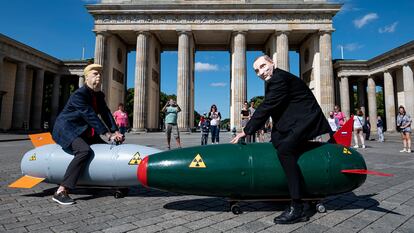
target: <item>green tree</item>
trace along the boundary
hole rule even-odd
[[[377,110],[377,114],[379,117],[380,115],[382,119],[386,119],[383,117],[385,117],[385,113],[384,100],[383,92],[381,91],[377,92],[376,91],[376,96]]]
[[[264,98],[264,96],[256,96],[252,98],[251,97],[250,102],[254,102],[254,108],[256,108],[263,102]]]
[[[220,127],[221,129],[225,129],[230,130],[230,120],[231,119],[227,118],[220,121]]]

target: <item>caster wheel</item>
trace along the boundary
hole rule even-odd
[[[235,204],[236,205],[232,205],[231,208],[232,213],[236,215],[242,214],[242,211],[239,205]]]
[[[321,213],[325,213],[326,212],[326,208],[322,203],[318,203],[316,206],[316,208],[317,212]]]
[[[116,199],[122,198],[126,196],[127,196],[128,192],[129,194],[129,189],[119,189],[115,191],[114,196]]]

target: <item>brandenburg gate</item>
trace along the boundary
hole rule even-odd
[[[94,18],[94,30],[96,34],[95,62],[105,66],[103,89],[109,101],[110,109],[116,109],[117,104],[124,101],[126,85],[126,68],[128,52],[136,49],[134,109],[133,129],[137,131],[158,129],[159,123],[160,67],[161,51],[178,50],[178,74],[164,74],[164,77],[177,77],[177,101],[182,110],[179,116],[179,128],[185,130],[193,127],[194,115],[194,63],[196,51],[229,51],[231,55],[230,96],[230,114],[231,126],[240,129],[240,114],[243,102],[247,100],[247,69],[251,69],[251,64],[246,64],[246,51],[260,51],[274,58],[277,67],[289,71],[289,51],[299,52],[300,77],[307,82],[325,113],[332,110],[335,102],[331,48],[332,18],[340,9],[342,5],[330,3],[325,0],[219,0],[202,1],[198,0],[102,0],[100,4],[87,5],[87,9]]]

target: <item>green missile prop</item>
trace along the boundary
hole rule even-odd
[[[277,152],[271,143],[255,143],[251,144],[227,144],[199,146],[162,152],[146,157],[141,163],[138,170],[138,178],[144,186],[177,193],[197,195],[226,197],[236,199],[260,199],[288,197],[288,188],[285,174],[277,156]],[[306,198],[322,197],[351,191],[363,184],[366,179],[366,165],[362,156],[355,150],[336,144],[310,142],[302,148],[303,152],[298,161],[303,177],[302,187]],[[353,171],[364,171],[358,173]]]

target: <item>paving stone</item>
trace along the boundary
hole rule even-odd
[[[108,233],[116,233],[129,231],[137,228],[137,227],[131,224],[123,224],[125,225],[121,225],[109,228],[103,230],[103,232]]]
[[[190,221],[190,222],[183,225],[185,227],[189,228],[193,230],[200,229],[205,227],[210,226],[216,223],[216,222],[212,220],[207,218],[203,218],[203,219],[196,220],[194,221]]]
[[[149,226],[139,227],[136,229],[128,232],[133,233],[147,233],[158,232],[162,230],[163,230],[163,228],[159,226],[155,225],[147,225]]]
[[[239,226],[243,224],[242,223],[232,220],[227,220],[220,222],[210,226],[211,227],[222,231],[226,231]]]
[[[172,228],[161,231],[159,232],[166,233],[182,233],[191,232],[192,230],[183,226],[175,226],[177,227],[172,227]]]

